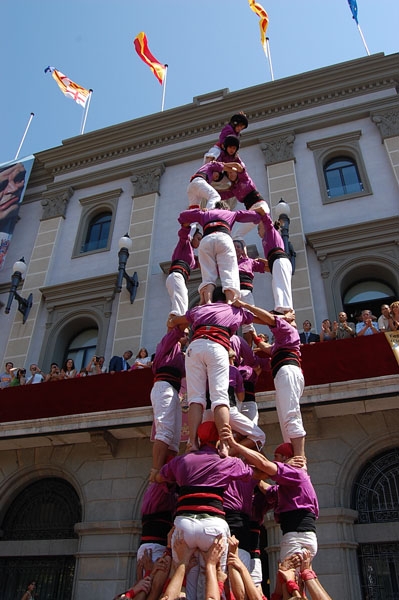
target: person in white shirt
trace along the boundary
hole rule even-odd
[[[30,365],[30,370],[31,376],[27,379],[26,384],[36,384],[40,383],[44,381],[44,376],[42,372],[39,368],[37,364],[34,363]]]
[[[390,309],[389,305],[385,304],[384,304],[382,305],[381,306],[381,314],[377,321],[378,325],[380,331],[389,331],[389,327]]]

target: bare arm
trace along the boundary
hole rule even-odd
[[[229,540],[228,568],[231,586],[233,593],[236,599],[243,598],[247,600],[261,600],[261,595],[256,587],[246,566],[243,564],[238,555],[238,542],[233,535]]]
[[[168,319],[167,324],[167,328],[172,328],[176,326],[182,326],[186,327],[190,324],[185,315],[180,316],[171,314]]]
[[[219,534],[215,539],[207,552],[202,553],[204,557],[206,566],[205,565],[206,579],[206,589],[205,598],[208,600],[220,600],[220,595],[217,571],[217,567],[225,547],[225,541]]]
[[[234,303],[235,306],[244,308],[251,312],[255,317],[254,322],[258,324],[265,324],[271,326],[275,326],[276,322],[275,316],[270,313],[264,309],[248,304],[240,300],[236,300]]]
[[[168,584],[164,594],[162,595],[161,599],[169,599],[173,600],[179,596],[192,554],[194,550],[188,547],[182,535],[176,535],[174,542],[174,552],[177,560],[174,563],[175,571]]]
[[[243,172],[244,170],[243,166],[239,163],[235,162],[230,162],[232,163],[224,163],[224,170],[227,171],[231,170],[239,172]]]
[[[225,442],[240,455],[245,458],[248,463],[253,466],[264,474],[271,477],[277,473],[277,467],[276,463],[270,461],[263,455],[258,452],[245,447],[238,443],[237,443],[232,434],[231,426],[227,425],[222,428],[220,438]]]

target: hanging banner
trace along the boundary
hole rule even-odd
[[[34,156],[30,156],[20,160],[0,164],[0,270],[3,268],[6,256],[18,217],[19,209],[22,202],[34,161]]]
[[[390,346],[399,365],[399,331],[392,331],[388,332],[385,332],[385,336]]]

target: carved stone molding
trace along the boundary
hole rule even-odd
[[[371,116],[372,120],[376,125],[379,129],[382,140],[399,135],[399,109],[391,109],[391,110],[383,112],[376,113]]]
[[[260,146],[265,158],[266,165],[274,164],[295,159],[293,151],[293,145],[295,140],[295,136],[292,132],[288,134],[273,137],[266,140],[262,140]]]
[[[110,433],[106,430],[98,432],[92,433],[90,435],[91,442],[95,445],[100,457],[113,457],[116,455],[118,444],[118,440]]]
[[[141,196],[153,193],[159,193],[160,184],[160,180],[165,170],[165,166],[162,164],[156,167],[141,170],[134,173],[131,178],[131,181],[133,185],[134,193],[134,197]]]
[[[52,218],[61,217],[65,218],[66,211],[69,200],[73,193],[73,188],[70,187],[65,190],[52,193],[48,191],[48,197],[47,195],[41,200],[41,204],[43,209],[41,220],[44,221]]]

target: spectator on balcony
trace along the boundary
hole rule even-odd
[[[65,362],[61,370],[61,374],[64,379],[76,378],[77,372],[73,359],[69,358]]]
[[[47,376],[46,374],[45,380],[46,382],[53,381],[58,381],[64,378],[61,374],[59,366],[57,363],[53,362],[52,364],[51,362],[50,372]]]
[[[380,331],[384,332],[385,331],[389,331],[389,327],[390,309],[389,305],[385,304],[381,304],[381,314],[377,321],[378,325]]]
[[[390,306],[390,310],[391,314],[389,324],[389,330],[392,331],[397,331],[399,328],[399,301],[394,301]]]
[[[26,381],[26,370],[21,368],[12,368],[11,372],[13,376],[10,383],[9,387],[13,387],[23,385],[25,385]]]
[[[37,582],[33,581],[32,582],[28,584],[26,592],[23,595],[21,599],[22,600],[32,600],[35,598],[35,594],[34,593],[36,589],[36,583]]]
[[[312,327],[312,323],[308,320],[303,321],[303,332],[299,334],[301,344],[313,344],[317,342],[320,342],[320,337],[319,335],[312,332],[311,331]]]
[[[341,311],[338,316],[338,322],[334,320],[333,327],[334,332],[335,331],[337,340],[350,338],[355,336],[355,324],[347,321],[347,315],[345,312]]]
[[[330,320],[325,318],[322,322],[321,330],[320,335],[320,342],[329,341],[335,340],[336,336],[336,332],[333,328]]]
[[[34,363],[30,365],[30,370],[31,376],[27,379],[26,383],[27,385],[32,384],[36,384],[41,383],[43,382],[45,378],[43,373],[40,369],[37,364]]]
[[[9,387],[10,384],[12,379],[12,375],[11,370],[14,366],[12,362],[8,360],[5,364],[5,370],[0,376],[0,388],[2,389],[8,387]]]
[[[95,375],[105,373],[107,372],[107,369],[105,365],[105,357],[103,356],[93,356],[90,361],[86,367],[87,374],[90,375]]]
[[[130,350],[124,352],[122,356],[113,356],[110,361],[109,366],[109,373],[113,374],[116,372],[127,371],[130,369],[130,365],[128,362],[133,355],[133,352]]]
[[[139,351],[136,356],[135,362],[131,368],[131,370],[136,369],[150,368],[151,366],[151,358],[148,353],[147,349],[143,347]]]
[[[361,312],[362,321],[356,324],[356,334],[359,338],[359,336],[366,336],[373,335],[379,333],[379,328],[377,322],[373,320],[373,316],[371,310],[366,309]]]

